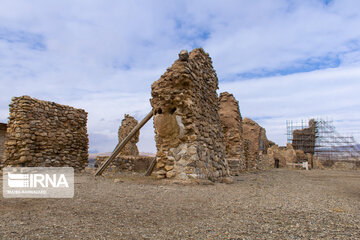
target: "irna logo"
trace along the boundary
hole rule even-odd
[[[62,187],[69,188],[69,185],[64,174],[18,174],[8,173],[8,186],[12,188],[36,188],[40,187],[44,188],[53,187],[57,187],[55,188]]]

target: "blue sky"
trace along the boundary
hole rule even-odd
[[[201,46],[211,55],[219,80],[219,92],[226,91],[233,93],[238,100],[243,117],[253,118],[266,128],[268,137],[279,144],[285,144],[286,120],[296,120],[313,117],[327,117],[334,120],[338,131],[346,134],[353,131],[358,138],[360,131],[360,27],[360,1],[338,0],[328,1],[314,0],[202,1],[134,1],[100,0],[96,1],[0,0],[0,122],[7,122],[9,104],[12,96],[26,95],[84,109],[89,113],[88,124],[91,151],[107,152],[112,150],[116,144],[118,128],[125,113],[133,114],[139,120],[151,109],[149,101],[151,86],[173,62],[181,49],[190,50]],[[139,150],[145,152],[155,152],[154,131],[151,122],[141,132]]]

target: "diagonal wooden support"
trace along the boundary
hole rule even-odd
[[[155,157],[149,166],[145,174],[145,176],[150,176],[154,169],[156,164],[156,157]]]
[[[149,121],[153,115],[153,111],[150,111],[142,121],[134,127],[134,129],[116,146],[114,150],[110,156],[97,171],[96,170],[95,176],[98,176],[102,174],[103,172],[115,158],[120,152],[132,137]]]

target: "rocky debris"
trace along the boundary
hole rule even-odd
[[[307,128],[296,130],[293,131],[293,137],[292,144],[295,150],[301,150],[305,153],[309,153],[314,156],[315,145],[316,131],[316,121],[312,118],[309,122],[309,127]]]
[[[107,169],[107,171],[120,172],[143,172],[147,170],[154,158],[153,156],[128,156],[122,155],[124,156],[119,156],[114,159],[114,160]],[[95,168],[97,168],[101,166],[109,157],[110,156],[97,156],[95,160],[95,165],[94,163]]]
[[[3,158],[4,154],[4,150],[6,138],[7,124],[4,123],[0,123],[0,170],[2,167]]]
[[[138,123],[138,121],[133,117],[127,114],[125,114],[120,127],[119,128],[118,133],[118,137],[119,143],[128,136],[128,135]],[[123,156],[136,156],[140,154],[136,145],[139,141],[139,139],[140,131],[139,130],[124,147],[119,154],[119,155]]]
[[[247,163],[247,170],[253,170],[262,169],[264,163],[260,162],[261,158],[259,156],[260,153],[266,154],[267,149],[269,148],[271,143],[267,138],[265,129],[263,128],[258,124],[254,121],[248,118],[244,118],[242,123],[243,133],[243,138],[249,140],[251,144],[248,146],[249,153],[244,152],[248,156]]]
[[[14,97],[10,105],[10,114],[7,132],[7,139],[5,145],[4,166],[46,167],[50,166],[55,167],[67,166],[72,167],[76,170],[83,170],[88,164],[88,137],[86,123],[87,125],[87,114],[84,110],[58,104],[53,102],[43,101],[26,96]]]
[[[241,171],[246,171],[246,166],[244,150],[244,144],[242,124],[242,118],[240,113],[239,106],[238,102],[233,95],[227,92],[220,93],[219,102],[219,113],[224,134],[225,143],[226,147],[226,156],[228,160],[230,169],[230,175],[237,175]]]
[[[229,174],[228,167],[225,157],[225,148],[224,137],[218,112],[218,97],[216,91],[218,88],[218,80],[209,55],[201,48],[192,50],[186,62],[185,59],[186,54],[183,50],[179,55],[180,59],[176,60],[172,66],[152,85],[152,95],[151,104],[154,110],[154,120],[155,136],[157,151],[156,157],[157,161],[155,172],[158,178],[175,178],[183,180],[203,178],[216,179]]]

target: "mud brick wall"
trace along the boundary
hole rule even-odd
[[[239,168],[238,171],[245,171],[246,167],[244,152],[244,144],[242,124],[242,118],[240,113],[239,106],[238,102],[233,95],[227,92],[220,93],[219,102],[219,113],[223,129],[226,147],[226,155],[227,159],[239,160],[238,161]]]
[[[24,166],[28,167],[43,166],[51,166],[55,167],[66,166],[72,167],[76,170],[83,170],[88,164],[88,146],[87,121],[87,114],[84,110],[75,108],[46,101],[43,101],[25,96],[20,97],[13,97],[10,106],[10,114],[7,132],[7,140],[5,146],[5,160],[4,165],[11,166]]]
[[[0,123],[0,167],[1,169],[4,155],[4,150],[6,138],[6,134],[7,124],[1,123]]]
[[[174,63],[152,86],[152,95],[151,104],[154,110],[154,118],[155,136],[157,151],[155,172],[158,178],[175,178],[184,180],[202,178],[216,179],[224,176],[228,176],[228,166],[225,156],[225,143],[218,111],[218,97],[216,91],[218,88],[218,81],[210,56],[201,49],[195,49],[189,54],[185,51],[181,51],[178,59]]]
[[[119,143],[129,134],[138,123],[138,121],[133,117],[127,114],[125,114],[124,119],[123,118],[120,128],[119,126],[118,135]],[[139,137],[140,131],[138,131],[125,146],[118,155],[132,156],[136,156],[140,154],[136,145],[139,141]]]
[[[153,156],[117,156],[107,169],[107,171],[119,172],[144,172],[147,170],[154,158]],[[95,162],[95,166],[96,168],[101,166],[109,157],[110,156],[97,156]]]
[[[310,127],[299,130],[294,130],[293,133],[293,137],[292,144],[295,150],[303,150],[305,154],[306,153],[310,153],[310,154],[314,155],[315,148],[316,130],[316,123],[314,119],[309,120],[309,126]]]
[[[250,156],[247,164],[247,168],[248,170],[252,170],[261,169],[262,167],[260,162],[259,164],[259,154],[260,152],[264,154],[265,154],[270,145],[270,140],[269,142],[267,138],[265,129],[263,128],[258,124],[254,121],[248,118],[244,118],[243,122],[242,123],[243,133],[243,137],[251,142],[249,152],[250,150]]]

